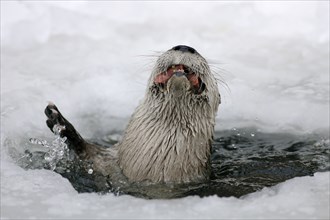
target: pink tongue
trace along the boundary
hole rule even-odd
[[[193,87],[194,86],[195,88],[199,88],[199,82],[198,78],[195,74],[191,74],[187,76],[187,77]]]
[[[156,76],[154,82],[157,83],[165,83],[173,76],[174,72],[178,71],[180,71],[178,70],[183,71],[183,65],[175,65],[175,66],[170,68],[166,71],[161,73]]]
[[[154,82],[157,83],[165,83],[170,79],[173,74],[173,73],[170,75],[165,73],[167,72],[164,72],[159,74],[155,77],[155,78]]]
[[[181,65],[176,65],[169,68],[167,71],[160,73],[155,77],[154,82],[158,84],[165,84],[172,77],[175,72],[183,72],[184,70],[184,66],[180,64]],[[200,83],[200,79],[195,73],[191,72],[187,74],[185,74],[185,75],[189,81],[192,87],[195,92],[195,94],[201,94],[201,93],[203,90],[204,89],[199,87],[201,87],[203,83],[201,85]]]

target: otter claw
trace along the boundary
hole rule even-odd
[[[51,117],[50,116],[52,112],[52,110],[51,110],[49,105],[48,105],[45,110],[45,113],[47,117]]]
[[[46,123],[52,132],[59,134],[65,129],[65,120],[64,120],[61,118],[62,116],[55,105],[53,103],[49,103],[45,110],[45,113],[48,119],[47,119]],[[61,129],[55,129],[55,126],[59,127]]]
[[[52,130],[52,129],[54,126],[54,124],[52,120],[48,119],[47,119],[46,123],[48,127]]]

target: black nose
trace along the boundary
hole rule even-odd
[[[183,45],[179,45],[174,47],[171,49],[180,51],[185,52],[189,52],[193,54],[197,52],[196,51],[194,48],[187,46]]]

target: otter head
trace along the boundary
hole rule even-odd
[[[201,95],[202,93],[207,91],[206,83],[213,87],[216,85],[210,85],[216,81],[211,78],[210,71],[209,67],[205,59],[194,49],[190,47],[182,45],[174,47],[163,54],[159,57],[153,70],[149,83],[150,88],[165,94],[170,94],[176,97],[180,97],[186,95]]]
[[[216,79],[212,73],[206,60],[194,49],[187,46],[179,45],[163,53],[157,60],[148,83],[148,87],[145,98],[135,111],[126,129],[123,139],[118,146],[119,165],[129,180],[134,181],[170,182],[175,183],[203,181],[209,177],[211,144],[214,128],[216,114],[220,100]]]

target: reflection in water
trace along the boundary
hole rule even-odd
[[[239,197],[276,184],[284,181],[293,177],[311,175],[316,172],[330,170],[329,147],[329,136],[325,135],[306,135],[300,136],[288,134],[268,134],[256,132],[251,132],[247,129],[238,131],[235,129],[228,131],[216,132],[211,159],[212,163],[212,172],[210,181],[197,184],[183,184],[179,185],[163,184],[152,184],[147,182],[130,184],[126,182],[114,183],[111,179],[96,172],[93,172],[91,164],[69,157],[64,157],[61,161],[57,161],[55,171],[69,180],[75,189],[79,192],[84,192],[115,193],[116,195],[127,194],[145,198],[174,198],[192,195],[206,196],[215,194],[222,197],[227,197],[232,196]],[[19,158],[17,161],[20,166],[26,169],[52,169],[54,168],[45,157],[49,152],[27,150],[23,156],[12,152],[12,157]],[[92,140],[100,145],[107,147],[113,146],[114,140],[104,139]]]

